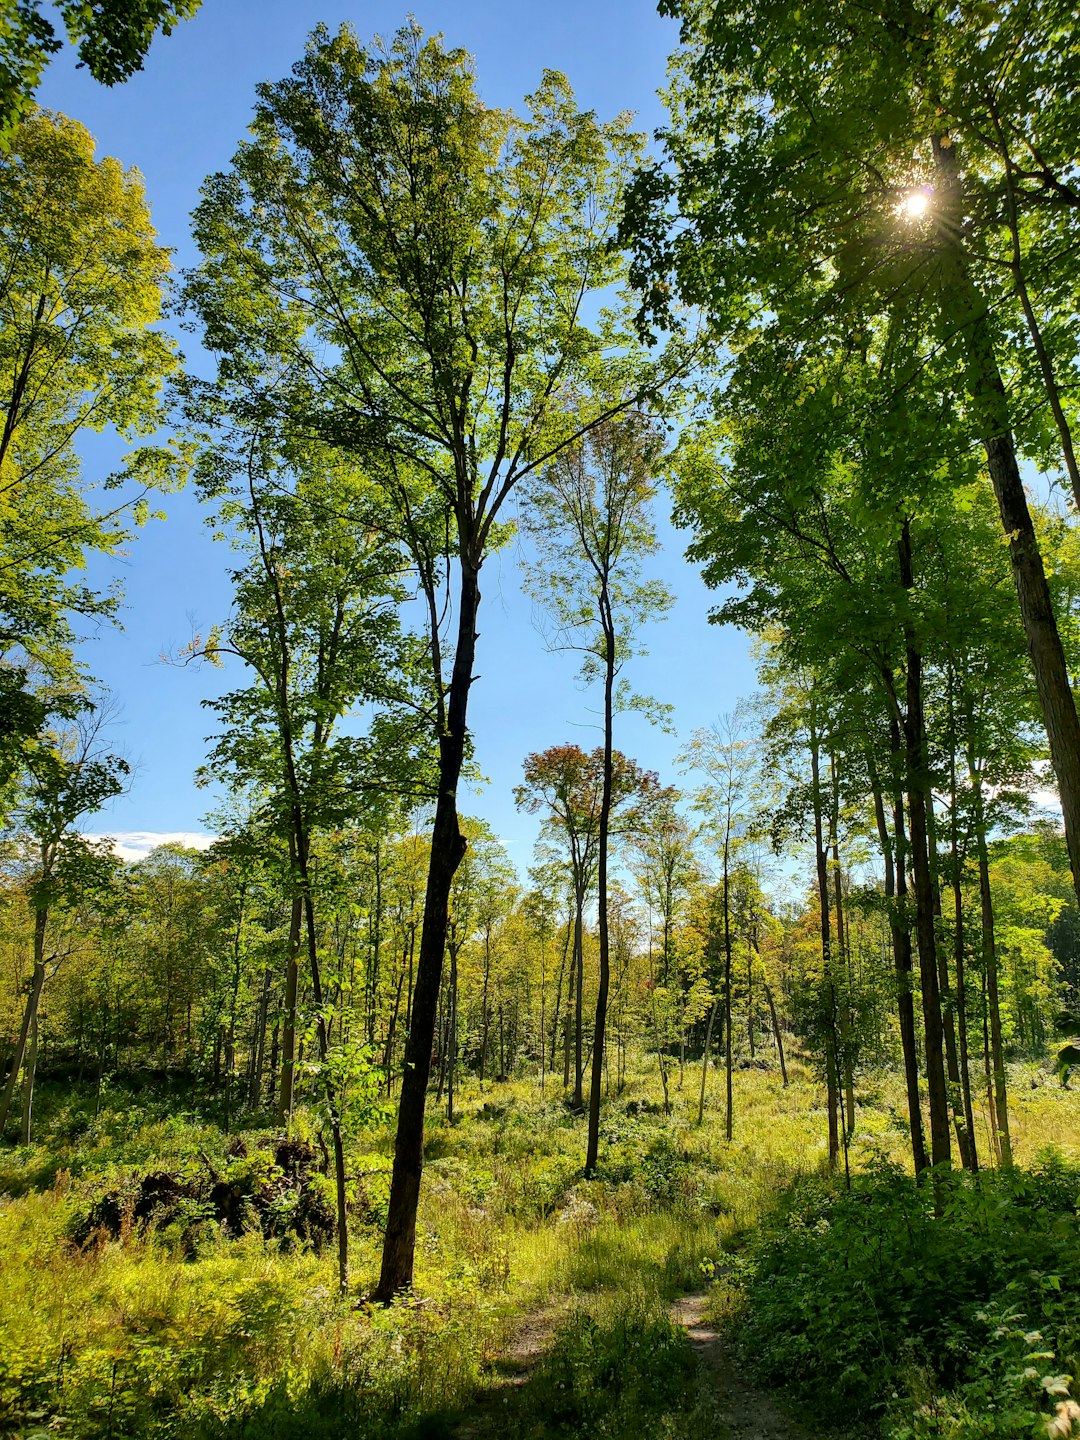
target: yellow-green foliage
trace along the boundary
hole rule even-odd
[[[0,1428],[92,1440],[123,1436],[246,1437],[404,1435],[409,1424],[469,1403],[524,1314],[584,1306],[603,1329],[634,1295],[646,1307],[703,1284],[713,1262],[751,1230],[793,1178],[826,1168],[826,1120],[821,1085],[796,1057],[786,1090],[775,1071],[736,1072],[734,1142],[726,1144],[717,1111],[723,1077],[710,1075],[704,1125],[696,1126],[699,1065],[671,1073],[672,1114],[664,1114],[655,1060],[644,1064],[605,1109],[598,1175],[583,1179],[584,1119],[567,1111],[557,1086],[541,1096],[535,1081],[464,1088],[458,1124],[432,1115],[418,1240],[416,1296],[388,1310],[372,1310],[356,1299],[375,1281],[388,1178],[390,1137],[386,1126],[360,1136],[351,1156],[353,1297],[338,1299],[334,1257],[281,1248],[252,1233],[234,1241],[203,1220],[182,1244],[178,1226],[148,1235],[127,1224],[119,1237],[79,1251],[69,1239],[75,1219],[125,1175],[222,1164],[223,1134],[192,1116],[169,1116],[119,1097],[79,1139],[6,1154],[0,1172]],[[1014,1141],[1022,1163],[1049,1142],[1080,1154],[1080,1097],[1033,1065],[1010,1069]],[[897,1076],[863,1076],[850,1154],[853,1168],[905,1156],[904,1097]],[[74,1109],[54,1106],[51,1121],[56,1137],[81,1129]]]

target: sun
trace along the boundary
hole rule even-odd
[[[911,219],[922,219],[929,210],[931,202],[931,196],[929,191],[925,189],[917,189],[907,193],[902,199],[899,209],[904,216]]]

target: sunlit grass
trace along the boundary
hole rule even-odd
[[[606,1325],[634,1295],[647,1307],[701,1286],[709,1263],[739,1245],[796,1176],[826,1170],[827,1140],[824,1087],[807,1064],[793,1056],[786,1089],[774,1069],[736,1072],[733,1140],[723,1138],[723,1075],[710,1072],[704,1124],[696,1124],[701,1069],[687,1063],[681,1087],[673,1076],[670,1114],[664,1113],[655,1062],[645,1062],[605,1107],[598,1175],[584,1179],[585,1120],[569,1111],[551,1080],[544,1095],[533,1080],[460,1087],[454,1126],[432,1108],[418,1237],[415,1297],[383,1312],[356,1303],[375,1283],[389,1172],[389,1127],[355,1136],[349,1162],[356,1181],[352,1251],[353,1297],[338,1299],[334,1257],[204,1230],[193,1260],[175,1240],[131,1233],[82,1254],[66,1239],[72,1219],[125,1172],[200,1166],[219,1153],[224,1136],[197,1117],[164,1114],[160,1107],[112,1106],[90,1130],[65,1117],[70,1138],[0,1157],[0,1388],[5,1424],[29,1412],[66,1417],[60,1433],[82,1440],[113,1435],[232,1436],[241,1415],[264,1416],[246,1435],[276,1434],[270,1418],[362,1403],[373,1434],[393,1434],[412,1417],[459,1409],[480,1388],[522,1317],[539,1311],[562,1317],[582,1308]],[[1063,1089],[1044,1067],[1014,1064],[1009,1071],[1015,1157],[1025,1164],[1048,1146],[1080,1154],[1080,1092]],[[909,1165],[905,1096],[898,1075],[861,1074],[849,1158],[856,1171],[886,1158]]]

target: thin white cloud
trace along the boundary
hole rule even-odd
[[[206,851],[218,837],[201,832],[171,832],[129,831],[110,834],[86,834],[88,840],[109,840],[114,853],[127,862],[136,862],[143,859],[155,848],[162,845],[173,844]]]

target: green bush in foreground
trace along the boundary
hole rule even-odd
[[[895,1440],[926,1436],[1005,1437],[1073,1435],[1071,1377],[1080,1349],[1080,1172],[1050,1153],[1031,1169],[942,1177],[943,1213],[936,1217],[931,1179],[918,1186],[893,1166],[854,1179],[849,1192],[818,1180],[796,1182],[765,1224],[740,1270],[747,1305],[741,1335],[747,1360],[765,1380],[790,1387],[827,1425],[848,1426],[877,1420]]]

